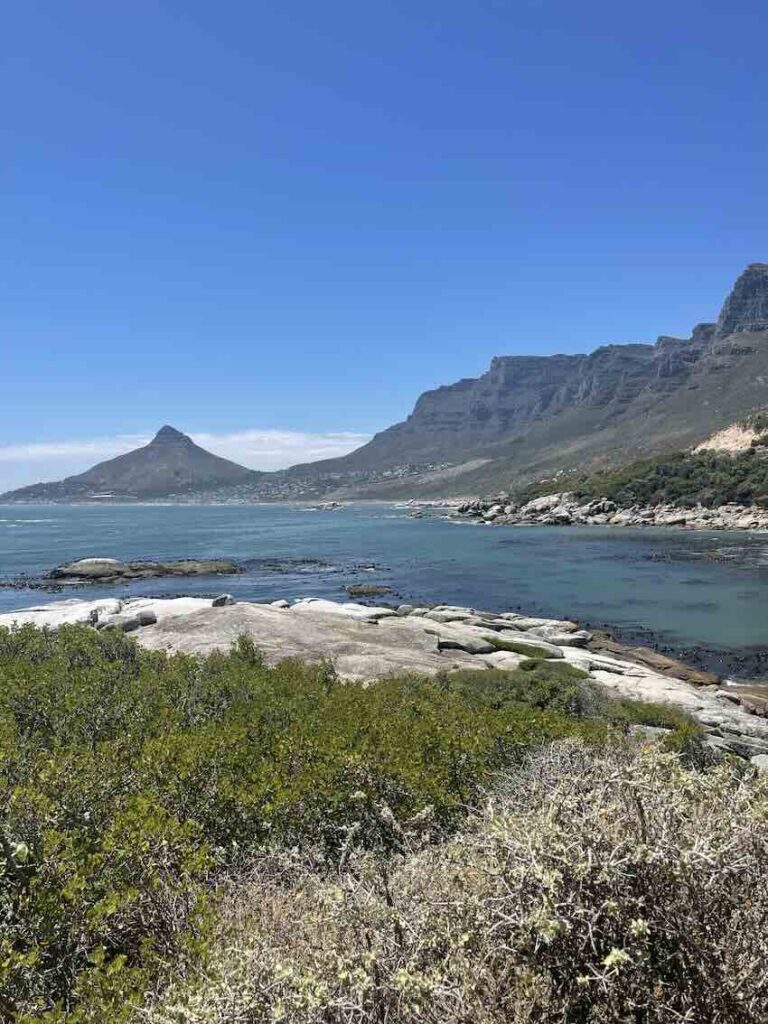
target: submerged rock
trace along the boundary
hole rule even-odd
[[[49,574],[50,579],[60,581],[83,582],[113,582],[125,580],[165,577],[187,577],[238,573],[242,570],[232,561],[220,559],[186,559],[168,562],[148,561],[138,561],[124,562],[111,558],[97,558],[83,559],[56,567]]]
[[[375,584],[352,584],[345,587],[348,595],[352,597],[370,597],[383,596],[391,592],[391,588],[385,585]]]

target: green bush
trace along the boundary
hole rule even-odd
[[[673,1021],[765,1024],[768,999],[768,779],[726,763],[703,773],[686,769],[678,757],[655,748],[641,752],[625,747],[596,750],[568,741],[534,755],[520,770],[500,778],[483,811],[449,842],[428,846],[411,831],[408,849],[385,860],[363,852],[330,881],[293,856],[264,860],[224,898],[206,965],[172,987],[145,1018],[149,1024],[234,1024],[280,1020],[285,1024],[469,1024],[669,1024]]]
[[[563,667],[511,675],[518,698],[526,685],[542,692],[541,700],[486,699],[499,675],[471,689],[469,681],[448,683],[404,676],[368,688],[339,682],[330,667],[288,661],[268,669],[250,640],[242,639],[231,652],[202,659],[145,652],[121,634],[68,625],[55,632],[27,628],[0,634],[0,1020],[99,1021],[128,1019],[133,1001],[199,954],[206,935],[207,899],[218,878],[265,847],[312,846],[327,864],[339,861],[354,823],[357,841],[370,849],[388,849],[394,839],[376,807],[404,820],[428,808],[437,834],[455,829],[491,774],[519,757],[521,750],[567,735],[605,733],[605,728],[569,715],[571,676],[547,683],[543,672],[563,674]]]
[[[714,452],[689,453],[681,452],[637,461],[623,467],[587,476],[574,477],[561,481],[558,489],[571,491],[578,500],[606,497],[623,507],[635,505],[650,506],[669,504],[685,507],[703,506],[714,507],[733,502],[740,504],[768,507],[768,456],[759,446],[733,455]],[[526,501],[552,491],[551,481],[547,484],[532,485],[517,495],[519,501]]]
[[[588,677],[586,673],[566,662],[527,659],[514,671],[491,669],[484,672],[465,670],[453,673],[446,679],[446,685],[452,692],[459,693],[472,703],[482,703],[497,709],[521,706],[549,711],[579,719],[589,718],[596,707],[596,693],[585,681]]]
[[[675,505],[690,509],[699,504],[713,509],[731,502],[741,505],[757,505],[768,509],[768,453],[760,445],[734,455],[712,452],[689,453],[681,452],[641,460],[622,467],[586,476],[571,476],[560,481],[557,489],[570,491],[581,502],[595,498],[607,498],[625,508],[635,505]],[[530,485],[516,495],[517,501],[524,502],[552,493],[552,481]]]

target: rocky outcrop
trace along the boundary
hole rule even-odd
[[[717,325],[717,332],[720,337],[738,333],[768,331],[768,263],[753,263],[741,274],[724,304]]]
[[[243,571],[232,561],[220,559],[185,559],[168,562],[142,561],[122,562],[112,558],[91,557],[65,564],[57,567],[50,572],[49,578],[60,583],[74,582],[81,583],[100,583],[164,577],[189,577],[234,574]]]
[[[489,525],[603,525],[636,527],[659,526],[714,530],[768,530],[768,509],[727,503],[716,508],[695,507],[685,508],[671,505],[618,507],[616,503],[604,497],[578,502],[571,493],[563,492],[540,497],[520,506],[502,498],[480,499],[459,503],[447,513],[448,518]]]
[[[668,657],[624,647],[602,636],[594,637],[573,622],[525,616],[517,612],[495,613],[454,606],[381,608],[319,599],[283,600],[268,604],[238,603],[215,604],[210,599],[180,598],[119,601],[66,601],[0,615],[0,626],[11,627],[28,623],[57,627],[70,622],[86,623],[98,629],[119,628],[132,631],[138,642],[147,649],[203,655],[229,648],[242,635],[249,635],[271,665],[289,656],[308,661],[331,660],[341,678],[368,683],[395,673],[410,672],[431,675],[462,669],[515,669],[529,658],[559,659],[579,668],[608,695],[671,705],[685,711],[703,727],[710,747],[750,758],[768,754],[768,701],[758,688],[720,687],[713,677],[688,671]]]

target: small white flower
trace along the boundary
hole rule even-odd
[[[632,959],[630,955],[624,950],[614,947],[608,955],[604,958],[603,963],[604,966],[609,969],[620,967]]]
[[[642,918],[632,919],[630,923],[629,929],[632,936],[636,939],[646,937],[650,932],[650,927],[647,921]]]

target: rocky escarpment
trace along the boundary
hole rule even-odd
[[[407,419],[377,434],[369,443],[342,458],[301,465],[276,473],[256,473],[204,451],[173,428],[164,427],[150,445],[96,466],[83,474],[56,483],[35,485],[0,496],[4,501],[141,500],[164,498],[235,501],[354,496],[375,498],[477,494],[512,488],[563,470],[593,471],[647,456],[694,446],[715,432],[768,406],[768,263],[748,265],[725,302],[717,323],[699,323],[685,339],[662,334],[654,344],[614,344],[599,346],[590,354],[538,356],[497,355],[486,373],[423,393]]]
[[[731,293],[723,306],[717,325],[717,333],[721,337],[736,333],[768,331],[768,263],[754,263],[749,265],[738,279]]]
[[[687,339],[661,335],[654,344],[607,345],[583,355],[497,356],[485,374],[424,393],[406,420],[376,435],[368,444],[343,458],[293,468],[287,475],[326,480],[327,487],[362,496],[421,496],[484,493],[529,481],[562,469],[596,469],[671,450],[688,447],[768,403],[768,264],[751,264],[739,278],[724,305],[718,323],[698,323]],[[453,466],[439,473],[418,467]],[[360,474],[370,474],[367,484]]]
[[[646,390],[659,394],[679,386],[704,349],[703,340],[711,336],[702,325],[695,339],[660,338],[656,344],[607,345],[588,355],[502,356],[493,358],[489,370],[478,379],[468,379],[422,394],[407,420],[377,435],[369,444],[333,464],[351,471],[410,461],[416,463],[455,457],[484,449],[540,423],[576,409],[583,410],[589,418],[609,422],[617,417]],[[334,468],[328,463],[314,467],[316,472]]]
[[[0,615],[0,626],[13,627],[28,623],[55,628],[69,622],[83,622],[96,628],[128,630],[147,649],[204,655],[217,650],[228,650],[241,635],[249,635],[271,665],[289,656],[308,661],[331,660],[341,678],[368,683],[404,671],[433,675],[460,669],[515,669],[528,659],[552,659],[576,666],[608,694],[675,706],[687,712],[703,727],[709,746],[745,757],[768,755],[768,701],[758,693],[734,687],[721,688],[713,676],[688,669],[653,652],[636,651],[579,628],[578,623],[529,616],[516,612],[497,613],[447,605],[388,608],[316,599],[282,600],[267,604],[239,603],[224,595],[214,601],[198,598],[81,601],[71,600]]]

